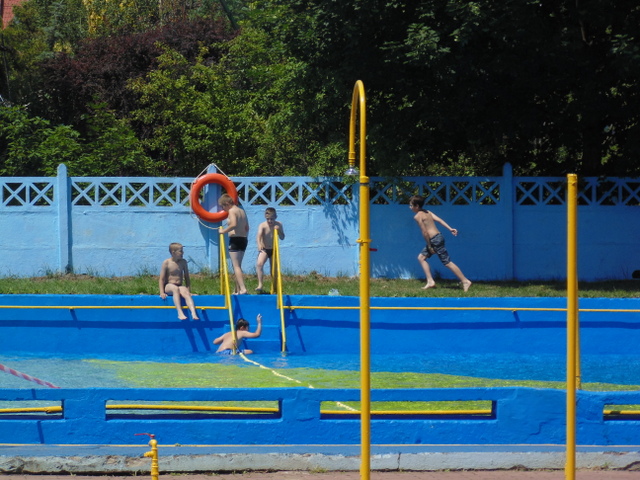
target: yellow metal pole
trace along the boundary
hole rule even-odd
[[[232,353],[237,354],[237,339],[233,315],[233,310],[231,302],[230,285],[228,274],[228,269],[225,250],[224,234],[220,233],[219,235],[220,255],[220,262],[221,288],[225,297],[225,304],[227,308],[233,341]]]
[[[566,429],[566,449],[565,480],[575,480],[576,440],[576,407],[577,363],[577,345],[578,331],[577,324],[578,312],[577,277],[577,176],[570,173],[567,177],[568,186],[567,191],[567,316],[567,354]]]
[[[370,223],[369,200],[369,179],[366,175],[366,107],[365,92],[363,82],[358,80],[353,89],[349,135],[349,171],[351,172],[355,166],[356,155],[355,151],[356,121],[359,113],[360,126],[359,133],[359,197],[359,248],[360,306],[361,386],[361,458],[360,479],[365,480],[370,480],[370,447],[371,443],[370,422],[371,413],[370,388],[370,246],[369,229]]]
[[[276,231],[273,238],[274,240],[274,248],[272,261],[271,266],[272,264],[272,293],[275,285],[275,290],[277,303],[277,307],[280,312],[281,331],[282,347],[281,351],[286,353],[286,345],[287,341],[286,336],[286,328],[284,315],[281,271],[280,264],[279,241],[278,231]],[[273,270],[275,267],[275,273]]]

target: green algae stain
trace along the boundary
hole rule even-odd
[[[296,387],[350,389],[360,389],[360,372],[309,368],[273,369],[246,364],[233,365],[214,363],[171,363],[94,360],[86,360],[100,368],[108,370],[120,380],[131,387],[150,388],[279,388]],[[564,382],[517,380],[507,380],[409,372],[372,372],[371,377],[372,389],[429,388],[473,388],[520,387],[565,389]],[[445,401],[421,402],[378,402],[371,405],[372,410],[408,411],[443,410],[486,410],[491,408],[491,401],[449,402]],[[201,405],[260,407],[277,408],[277,402],[242,402],[240,398],[237,402],[196,402]],[[604,384],[583,384],[583,390],[601,391],[638,390],[640,386]],[[322,402],[322,408],[330,410],[360,410],[359,402],[335,402],[328,399]]]
[[[215,363],[171,363],[94,360],[86,360],[101,368],[109,370],[119,379],[132,387],[153,388],[273,388],[296,387],[331,388],[360,388],[360,372],[310,368],[273,369],[259,367],[247,364],[234,365]],[[407,372],[372,372],[371,377],[371,388],[490,388],[499,387],[564,388],[564,382],[492,379],[438,374]],[[602,391],[639,390],[640,386],[605,384],[583,384],[583,390]]]

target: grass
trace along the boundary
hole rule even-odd
[[[370,281],[370,293],[374,297],[566,297],[566,283],[562,281],[476,281],[468,292],[463,292],[455,281],[438,279],[437,287],[426,291],[421,289],[425,281],[414,279],[381,279],[377,278]],[[51,274],[46,276],[26,278],[22,277],[5,277],[0,280],[0,294],[71,294],[158,295],[157,279],[155,275],[144,274],[124,277],[109,277],[86,275],[73,275]],[[307,275],[289,275],[283,277],[283,293],[293,295],[327,295],[330,290],[334,289],[344,296],[359,296],[359,282],[357,278],[341,277],[326,277],[314,272]],[[640,298],[640,280],[611,280],[596,282],[580,282],[579,287],[579,296],[583,298]],[[191,276],[193,293],[203,295],[215,295],[220,293],[220,280],[218,275],[195,274]],[[251,293],[257,284],[256,275],[246,275],[246,284]],[[270,284],[265,285],[268,289]]]

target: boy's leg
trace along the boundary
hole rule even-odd
[[[468,291],[469,287],[471,286],[472,282],[466,278],[458,266],[452,262],[448,262],[445,266],[451,270],[460,281],[464,292]]]
[[[246,294],[247,292],[244,282],[242,267],[241,266],[243,258],[245,252],[241,251],[229,252],[229,254],[231,259],[235,277],[236,281],[235,293],[240,294]]]
[[[258,283],[258,287],[257,285],[256,291],[262,290],[263,288],[264,266],[267,260],[268,256],[265,251],[260,251],[258,257],[256,264],[256,272]]]
[[[182,285],[179,289],[181,295],[184,299],[191,313],[193,320],[199,320],[199,318],[196,311],[194,302],[191,294],[188,288]]]
[[[179,320],[186,320],[187,318],[183,311],[182,307],[180,290],[178,286],[171,284],[167,284],[165,287],[165,292],[173,297],[174,304],[177,310]]]
[[[426,285],[421,288],[426,289],[431,288],[436,285],[432,275],[431,270],[426,257],[420,253],[417,258],[425,274],[426,280]]]

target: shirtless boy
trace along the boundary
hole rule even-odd
[[[236,351],[246,354],[250,354],[254,351],[247,349],[241,349],[238,347],[242,344],[242,340],[246,338],[256,338],[261,335],[262,325],[262,317],[259,313],[256,318],[258,325],[255,332],[249,332],[249,322],[242,318],[237,320],[236,327],[236,336],[237,342],[235,346]],[[233,354],[234,345],[233,332],[228,332],[213,340],[213,344],[220,345],[216,353],[229,355]]]
[[[196,313],[195,306],[190,291],[190,278],[187,263],[183,257],[184,253],[183,246],[179,243],[171,243],[169,247],[171,258],[166,259],[162,264],[159,279],[159,286],[160,296],[164,301],[168,294],[172,296],[180,320],[186,320],[187,318],[183,312],[181,303],[181,299],[184,298],[194,320],[200,320]]]
[[[235,279],[235,294],[248,294],[244,282],[242,267],[242,262],[248,243],[247,239],[249,230],[248,220],[245,211],[237,206],[231,196],[225,194],[220,197],[218,202],[223,209],[228,213],[227,223],[227,227],[220,227],[220,233],[229,233],[229,254],[233,267]]]
[[[258,285],[255,292],[262,293],[263,289],[264,266],[268,259],[270,266],[272,280],[276,278],[277,272],[272,261],[273,249],[273,240],[274,230],[276,231],[280,240],[284,239],[285,235],[282,223],[277,221],[277,216],[276,209],[272,207],[268,207],[265,211],[265,221],[259,225],[256,239],[259,253],[256,265],[256,270]]]
[[[437,222],[450,231],[452,235],[457,236],[458,232],[457,229],[451,228],[445,221],[429,211],[423,209],[425,199],[420,196],[412,196],[409,201],[409,207],[415,214],[414,219],[417,223],[426,242],[426,246],[418,256],[418,260],[424,271],[427,282],[423,289],[431,288],[436,286],[427,259],[433,255],[437,254],[443,265],[450,269],[460,281],[463,291],[466,292],[471,287],[472,282],[466,278],[458,266],[451,261],[445,246],[444,238],[434,223]]]

